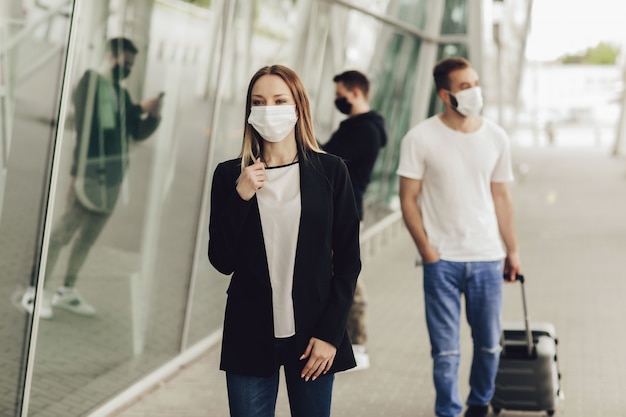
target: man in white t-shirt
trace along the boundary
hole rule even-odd
[[[433,73],[437,94],[445,105],[444,112],[423,121],[409,131],[403,139],[398,174],[400,178],[400,198],[404,220],[423,260],[426,319],[432,348],[433,374],[436,392],[435,412],[438,417],[456,417],[464,410],[459,395],[458,372],[460,357],[459,337],[461,294],[465,295],[466,315],[472,330],[474,350],[465,417],[485,417],[493,393],[500,352],[500,319],[503,275],[506,280],[513,281],[520,270],[520,260],[514,225],[513,206],[508,184],[513,178],[508,137],[503,129],[481,116],[482,100],[478,74],[467,60],[460,58],[447,58],[436,64]]]

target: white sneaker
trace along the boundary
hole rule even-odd
[[[95,308],[87,303],[78,292],[75,288],[61,286],[57,290],[52,299],[52,306],[64,309],[76,314],[86,316],[94,316],[96,312]]]
[[[29,286],[24,293],[21,299],[21,304],[25,311],[29,313],[29,314],[33,314],[35,297],[35,287]],[[48,292],[44,291],[42,301],[39,312],[39,316],[44,319],[51,319],[53,316],[53,312],[51,302],[51,296]]]
[[[350,369],[345,372],[348,372],[363,370],[368,369],[370,366],[369,356],[364,345],[352,345],[354,355],[356,362],[356,367]]]

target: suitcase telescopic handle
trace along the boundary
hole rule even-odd
[[[534,344],[530,327],[527,306],[525,290],[525,280],[523,275],[517,273],[516,277],[516,281],[519,281],[521,289],[522,297],[522,301],[524,316],[525,331],[526,333],[527,347],[528,355],[531,356],[532,354]]]

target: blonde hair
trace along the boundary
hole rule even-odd
[[[262,76],[269,75],[277,75],[286,83],[294,99],[296,112],[298,119],[295,126],[295,136],[298,152],[301,158],[306,158],[306,150],[321,151],[314,135],[312,119],[309,101],[305,88],[300,78],[295,71],[287,67],[280,65],[274,65],[261,68],[254,74],[251,80],[247,91],[243,140],[241,152],[241,170],[254,163],[255,159],[262,155],[263,147],[263,139],[247,121],[251,111],[252,97],[252,90],[254,85]]]

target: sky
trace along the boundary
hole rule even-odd
[[[531,31],[527,45],[527,58],[533,60],[553,60],[565,54],[580,52],[603,41],[608,41],[622,45],[622,50],[626,50],[626,1],[622,0],[534,0]]]

